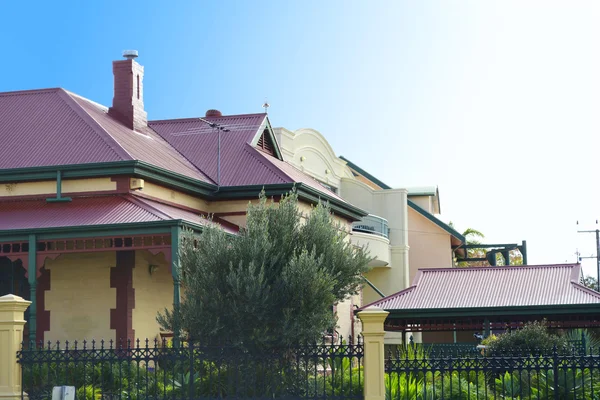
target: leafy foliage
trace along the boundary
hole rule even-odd
[[[487,353],[489,356],[502,355],[511,355],[548,354],[552,352],[555,347],[560,354],[567,352],[569,348],[567,340],[564,336],[560,336],[549,333],[544,322],[535,321],[525,325],[523,328],[495,336],[491,335],[483,340],[482,344],[487,346]]]
[[[306,217],[299,211],[297,194],[292,192],[277,203],[269,201],[262,192],[258,204],[248,206],[247,225],[238,236],[229,235],[216,225],[209,225],[199,236],[188,231],[184,234],[180,251],[180,264],[184,293],[179,314],[182,328],[191,336],[209,342],[227,341],[250,350],[314,341],[336,325],[331,306],[356,293],[362,282],[362,274],[367,271],[369,259],[365,250],[352,245],[347,239],[347,231],[333,221],[328,205],[319,203]],[[163,329],[171,330],[177,312],[166,310],[157,317]]]
[[[598,290],[598,286],[597,279],[591,275],[587,275],[581,278],[581,284],[588,288],[596,291]]]

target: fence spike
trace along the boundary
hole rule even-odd
[[[76,339],[73,344],[74,344],[74,350],[77,350],[78,348],[78,342]]]
[[[147,337],[145,340],[145,348],[148,349],[149,347],[149,340]]]
[[[101,339],[100,343],[101,347],[101,350],[104,350],[104,339]]]
[[[113,350],[113,343],[114,345],[113,339],[110,339],[109,344],[109,349],[112,350]]]

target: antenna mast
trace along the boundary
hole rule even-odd
[[[220,189],[221,179],[221,132],[229,132],[229,130],[222,126],[216,123],[207,120],[203,118],[197,118],[202,122],[217,130],[218,134],[217,163],[217,185]]]
[[[600,292],[600,230],[598,227],[598,221],[596,218],[596,229],[594,230],[578,231],[578,233],[595,233],[596,241],[596,254],[595,256],[583,257],[579,257],[580,259],[585,258],[596,258],[597,262],[597,291]],[[577,220],[577,225],[579,225],[578,221]]]

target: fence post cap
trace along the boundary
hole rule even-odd
[[[23,313],[29,306],[31,302],[12,294],[11,294],[0,297],[0,311],[3,317],[0,319],[4,320],[16,318],[19,320],[23,319],[22,315],[19,317],[16,313]]]
[[[383,314],[387,315],[390,313],[377,306],[369,306],[358,312],[359,316],[361,314]]]
[[[8,294],[0,297],[0,302],[24,302],[31,303],[19,296],[12,294]]]
[[[389,314],[390,313],[380,308],[375,306],[371,306],[357,313],[357,314],[361,321],[366,322],[382,322],[386,319]]]

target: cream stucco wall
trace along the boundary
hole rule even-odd
[[[135,336],[141,340],[159,338],[160,328],[156,321],[157,313],[164,310],[165,308],[172,309],[173,303],[173,279],[169,268],[169,264],[163,254],[154,255],[147,251],[137,250],[135,257],[135,267],[133,270],[133,286],[135,290],[135,306],[133,310],[132,325],[135,332]],[[150,265],[154,266],[150,274]]]
[[[412,282],[418,269],[427,268],[451,268],[453,265],[453,261],[451,245],[451,236],[426,218],[413,209],[408,209],[408,223],[410,228],[408,236],[409,243],[411,244],[409,257],[410,267],[409,281]]]
[[[48,181],[9,183],[0,183],[0,197],[28,196],[33,195],[52,195],[56,194],[57,185],[55,180]],[[117,183],[108,178],[94,178],[84,179],[62,180],[62,193],[72,193],[98,191],[111,191],[116,190]]]
[[[107,340],[115,340],[115,330],[110,328],[110,310],[116,307],[116,289],[110,287],[110,271],[116,262],[116,252],[102,252],[98,253],[84,253],[64,254],[53,260],[47,259],[44,266],[50,271],[51,287],[45,294],[46,309],[50,311],[50,330],[44,334],[44,340],[51,341],[98,340],[102,339]]]
[[[357,180],[350,178],[341,179],[340,193],[343,198],[355,205],[387,220],[390,231],[389,240],[389,262],[385,268],[374,268],[367,274],[367,278],[381,291],[387,296],[405,288],[408,282],[408,261],[409,247],[407,217],[407,191],[403,189],[383,190],[374,190],[369,186]],[[381,297],[373,289],[365,286],[364,300],[366,304]]]
[[[141,192],[144,195],[148,196],[168,202],[173,203],[189,208],[200,211],[208,211],[208,202],[191,195],[165,187],[149,182],[145,182],[144,187]]]
[[[340,185],[340,178],[351,178],[352,174],[345,161],[338,158],[331,147],[322,134],[315,130],[306,128],[297,130],[292,132],[284,128],[276,128],[274,131],[281,148],[284,160],[295,166],[312,177],[337,189]]]
[[[409,199],[416,204],[428,212],[433,214],[433,201],[431,196],[410,196]]]

